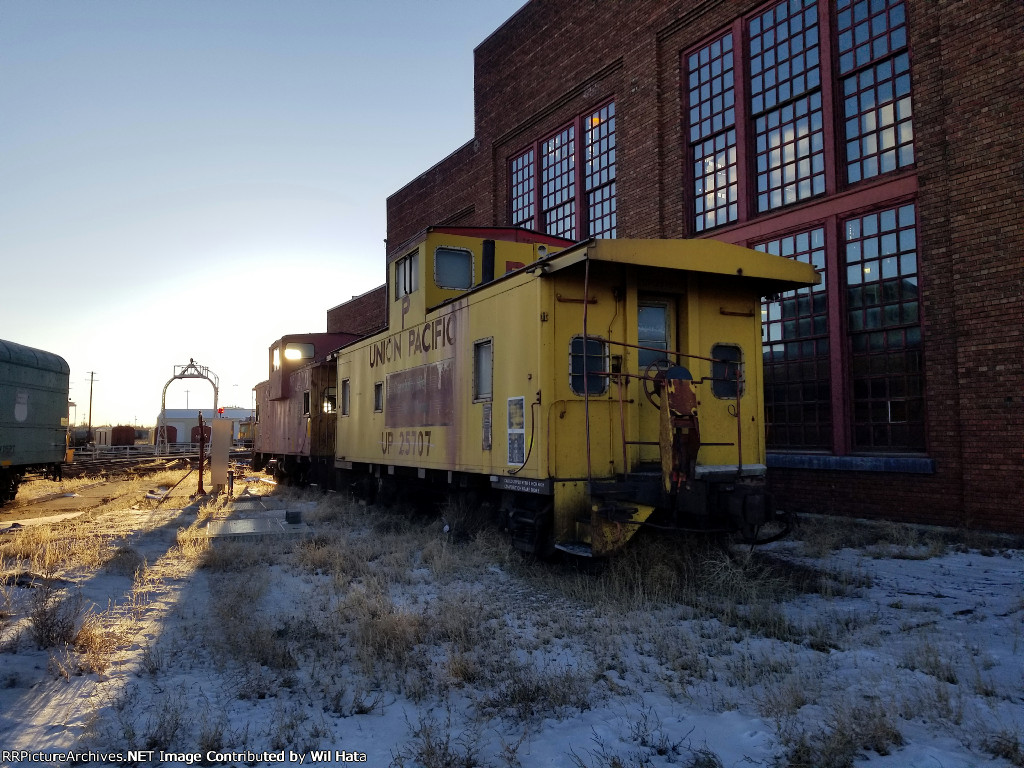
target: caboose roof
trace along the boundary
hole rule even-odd
[[[69,366],[63,358],[56,354],[8,341],[0,340],[0,361],[11,363],[20,366],[34,368],[55,373],[67,375],[70,371]]]
[[[569,268],[588,260],[742,277],[760,281],[763,295],[820,283],[821,278],[810,264],[764,253],[711,239],[592,239],[551,255],[531,266],[543,265],[544,271],[549,273]]]

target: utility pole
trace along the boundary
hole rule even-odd
[[[92,415],[93,386],[94,378],[96,372],[86,372],[90,374],[90,384],[89,407],[88,424],[86,442],[92,442],[92,433],[91,429]]]

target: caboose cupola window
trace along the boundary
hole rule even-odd
[[[314,345],[310,343],[293,343],[286,344],[284,351],[284,357],[286,360],[293,361],[305,359],[311,359],[314,355]]]
[[[418,285],[417,266],[418,268],[418,250],[413,252],[395,262],[395,298],[400,299],[412,293],[417,289]]]
[[[471,251],[459,248],[440,247],[435,250],[434,263],[434,270],[435,282],[438,287],[447,289],[466,290],[473,286],[473,255]]]

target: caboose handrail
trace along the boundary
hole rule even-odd
[[[625,425],[625,403],[622,393],[624,382],[633,379],[645,381],[658,381],[657,377],[620,371],[591,371],[586,368],[589,352],[587,326],[587,306],[584,302],[583,345],[583,373],[587,459],[587,481],[592,482],[592,470],[589,401],[589,375],[602,376],[618,383],[618,398],[620,414],[620,435],[622,443],[623,473],[629,474],[630,464],[626,447],[630,445],[661,445],[657,442],[627,440]],[[745,378],[745,362],[694,354],[648,346],[610,339],[601,338],[606,344],[627,348],[662,353],[667,360],[671,358],[704,361],[712,363],[721,363],[735,366],[736,402],[734,414],[737,426],[736,443],[714,443],[714,445],[735,445],[737,449],[737,475],[741,476],[743,467],[742,454],[742,424],[740,400]],[[692,380],[696,385],[709,381],[731,381],[729,377],[702,376]],[[587,295],[589,272],[589,259],[585,259],[584,295]]]

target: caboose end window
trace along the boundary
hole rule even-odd
[[[608,358],[607,346],[602,339],[590,337],[586,341],[586,348],[582,335],[572,338],[570,345],[570,388],[576,395],[602,395],[608,390]]]
[[[737,399],[737,395],[743,395],[742,380],[742,352],[740,346],[728,344],[717,344],[712,347],[711,353],[712,361],[712,392],[715,397],[722,399]]]

